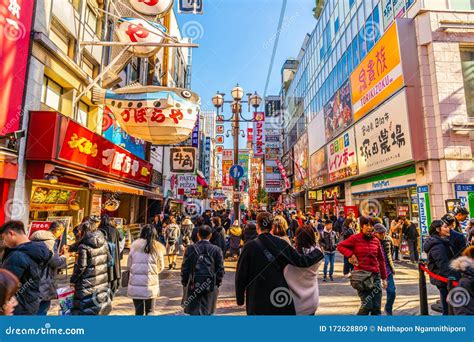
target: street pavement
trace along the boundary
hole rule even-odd
[[[322,282],[322,276],[323,262],[320,266],[319,286],[320,296],[320,303],[316,315],[355,315],[361,302],[355,291],[349,284],[349,280],[342,277],[342,256],[337,254],[335,266],[334,281]],[[395,281],[397,289],[397,296],[394,306],[394,315],[419,315],[418,271],[416,266],[406,261],[396,263]],[[180,266],[182,259],[178,258],[178,270],[164,270],[160,275],[160,286],[161,292],[160,297],[156,299],[155,315],[184,315],[181,305],[182,289],[180,278]],[[219,294],[216,315],[245,315],[245,307],[236,306],[234,283],[237,262],[233,261],[225,261],[226,274]],[[126,296],[126,289],[121,287],[113,302],[113,309],[111,315],[135,315],[132,300]],[[430,285],[427,277],[429,305],[438,299],[438,292],[436,288]],[[58,303],[54,302],[49,314],[56,315],[58,311]],[[385,302],[385,291],[384,294],[382,309]],[[122,260],[122,264],[126,266],[126,260]],[[429,313],[433,315],[439,315],[434,312]],[[63,282],[67,281],[63,277]]]

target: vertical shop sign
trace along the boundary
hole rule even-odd
[[[418,186],[417,189],[418,199],[419,217],[419,221],[420,225],[421,235],[428,235],[428,228],[431,223],[431,213],[429,193],[429,188],[426,184],[425,186]]]

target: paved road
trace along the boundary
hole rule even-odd
[[[350,285],[348,280],[342,277],[342,258],[339,254],[336,259],[334,282],[322,282],[322,274],[319,278],[320,304],[317,315],[352,315],[357,312],[360,302],[355,292]],[[396,263],[397,272],[395,278],[397,289],[397,296],[394,307],[394,315],[419,315],[418,272],[415,265],[405,262]],[[180,283],[180,269],[181,257],[178,262],[178,270],[164,270],[160,277],[161,296],[156,300],[155,315],[184,315],[181,305],[182,287]],[[216,315],[245,315],[245,308],[236,305],[235,298],[234,283],[236,262],[225,262],[226,272],[223,284],[220,290]],[[114,300],[112,315],[134,315],[134,309],[131,298],[126,297],[126,289],[121,288]],[[428,292],[430,304],[438,299],[437,289],[428,284]],[[57,306],[55,304],[49,314],[57,314]],[[322,273],[322,264],[319,271]]]

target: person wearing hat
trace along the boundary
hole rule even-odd
[[[326,220],[324,225],[324,229],[321,235],[320,241],[320,245],[323,249],[325,258],[324,263],[323,273],[324,273],[323,281],[326,282],[327,276],[328,266],[329,264],[329,277],[331,281],[334,281],[333,276],[334,268],[335,256],[337,245],[337,233],[333,229],[333,222],[330,220]]]
[[[385,258],[385,264],[387,272],[387,284],[386,291],[387,297],[385,307],[385,311],[386,315],[393,315],[393,306],[396,296],[396,288],[394,280],[395,269],[393,259],[393,242],[391,238],[387,233],[387,230],[384,225],[378,223],[374,225],[374,229],[375,235],[380,241]]]
[[[456,207],[455,207],[453,212],[455,220],[455,223],[454,230],[458,232],[459,233],[463,233],[463,228],[461,223],[465,221],[468,219],[469,211],[463,206],[458,206]]]
[[[453,248],[453,251],[456,257],[460,256],[464,250],[467,246],[467,242],[466,238],[463,233],[459,233],[455,228],[456,223],[456,219],[452,213],[448,213],[443,215],[440,220],[444,222],[450,229],[449,240]]]

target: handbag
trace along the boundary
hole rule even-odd
[[[121,286],[124,287],[128,287],[129,279],[130,275],[130,271],[127,270],[127,271],[122,272],[121,282]]]
[[[353,270],[351,273],[350,279],[350,283],[353,288],[358,291],[368,291],[372,290],[375,286],[374,278],[371,272],[363,270]]]

